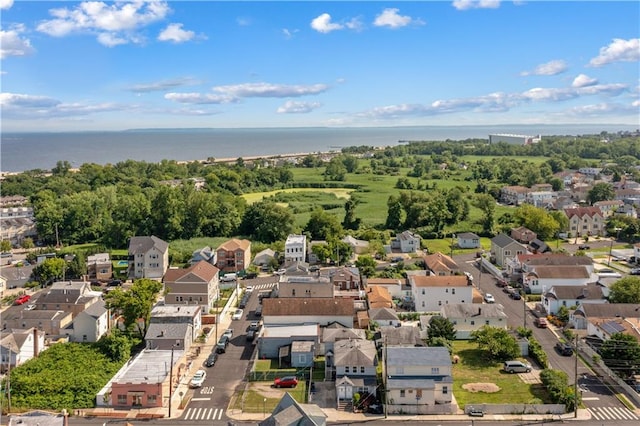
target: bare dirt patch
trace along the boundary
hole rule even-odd
[[[502,389],[494,383],[469,383],[462,385],[462,388],[470,392],[475,392],[494,393],[499,391]]]
[[[262,382],[252,382],[250,389],[260,394],[265,397],[270,398],[281,398],[284,394],[286,390],[278,389],[271,386],[270,384]]]

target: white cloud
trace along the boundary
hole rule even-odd
[[[213,88],[214,91],[234,97],[297,97],[322,93],[328,90],[329,86],[324,84],[302,85],[290,85],[266,83],[262,82],[260,83],[247,83],[235,85],[217,86]]]
[[[60,104],[60,101],[49,97],[33,95],[4,92],[0,94],[0,105],[3,109],[6,108],[49,108]]]
[[[203,94],[194,92],[188,93],[178,93],[172,92],[164,95],[165,99],[180,103],[193,104],[223,104],[237,101],[237,98],[225,95],[211,94]]]
[[[550,76],[559,74],[567,70],[567,64],[562,60],[553,60],[546,63],[538,65],[534,70],[530,71],[525,71],[521,72],[521,76],[536,75],[545,75]]]
[[[640,61],[640,38],[626,40],[622,39],[615,39],[607,46],[601,48],[598,56],[590,60],[589,65],[595,67],[603,66],[615,62],[635,62]]]
[[[25,56],[34,52],[34,49],[31,44],[29,39],[21,37],[21,35],[24,31],[24,25],[17,25],[7,31],[0,30],[0,59],[4,59],[11,56]]]
[[[277,110],[278,113],[307,113],[312,111],[320,107],[322,105],[318,102],[305,102],[291,101],[287,101],[284,105],[280,106]]]
[[[158,39],[160,41],[170,41],[174,43],[182,43],[190,40],[195,37],[195,33],[192,31],[182,29],[183,25],[182,23],[171,23],[159,34]]]
[[[62,37],[75,32],[86,32],[98,34],[98,42],[107,46],[112,46],[132,42],[136,43],[143,39],[134,33],[138,29],[165,18],[170,11],[170,9],[165,1],[145,1],[137,0],[132,2],[117,2],[110,4],[99,1],[86,1],[81,3],[74,8],[60,8],[48,10],[53,19],[43,21],[37,26],[37,30],[55,37]]]
[[[405,16],[399,15],[399,9],[395,8],[388,8],[383,10],[381,14],[377,15],[373,23],[376,26],[380,27],[399,28],[404,27],[411,24],[423,24],[422,20],[415,20],[409,16]]]
[[[332,31],[344,29],[343,25],[337,23],[331,22],[331,16],[327,13],[323,13],[317,17],[312,20],[310,26],[315,30],[322,33],[328,33]]]
[[[345,24],[345,26],[349,29],[356,31],[360,31],[364,28],[364,24],[362,22],[360,17],[354,17]]]
[[[285,28],[282,30],[283,35],[288,39],[292,38],[295,33],[299,32],[299,30],[297,29],[290,30]]]
[[[588,76],[584,74],[580,74],[573,80],[572,87],[576,88],[581,87],[591,86],[597,84],[598,80],[594,78],[588,77]]]
[[[200,83],[198,81],[190,77],[185,77],[183,78],[165,80],[149,83],[143,84],[139,84],[132,86],[129,90],[136,93],[145,93],[149,92],[162,91],[173,88],[182,86],[198,84]]]
[[[12,6],[14,2],[13,0],[0,0],[0,9],[5,10],[10,9]]]
[[[461,10],[475,9],[486,8],[498,8],[500,5],[500,0],[454,0],[453,5],[456,9]]]
[[[612,115],[633,114],[637,114],[637,105],[632,104],[630,105],[625,105],[617,103],[600,103],[598,104],[592,104],[579,106],[571,108],[565,112],[566,115],[578,117],[598,117],[604,115]]]

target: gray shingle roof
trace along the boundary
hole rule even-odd
[[[448,349],[444,347],[387,347],[387,366],[423,366],[427,367],[436,366],[451,366],[451,358]]]
[[[473,317],[488,318],[507,318],[507,315],[503,311],[503,306],[500,304],[483,304],[458,303],[452,304],[443,305],[441,311],[444,318],[469,318]]]
[[[156,247],[159,251],[164,253],[168,248],[168,243],[155,236],[135,236],[131,237],[129,245],[129,254],[143,254],[148,252],[151,248]]]
[[[501,233],[492,239],[491,242],[498,246],[503,248],[509,246],[507,245],[514,243],[518,243],[514,239],[505,234]]]
[[[335,360],[334,362],[336,366],[367,366],[376,365],[376,355],[377,353],[374,342],[367,340],[342,340],[335,342],[334,347]]]

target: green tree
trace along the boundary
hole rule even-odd
[[[385,226],[387,229],[398,230],[400,229],[404,220],[404,211],[402,205],[396,197],[390,196],[387,204],[388,208],[387,215]]]
[[[309,233],[313,239],[326,240],[333,238],[339,239],[343,236],[344,231],[338,217],[333,214],[326,211],[321,208],[316,208],[311,214],[311,216],[304,229],[304,232]]]
[[[280,206],[273,202],[264,200],[251,205],[246,209],[239,227],[241,233],[259,241],[266,243],[272,243],[286,238],[292,232],[293,228],[294,219],[291,213],[285,208]]]
[[[126,291],[121,288],[117,288],[105,295],[106,307],[121,314],[124,320],[124,325],[127,330],[136,334],[140,339],[144,339],[149,325],[151,310],[156,301],[158,295],[162,289],[162,283],[148,279],[140,279],[135,281],[130,289]]]
[[[353,197],[346,202],[344,207],[345,209],[345,216],[342,225],[344,229],[356,230],[360,227],[361,219],[355,216],[355,209],[358,203]]]
[[[560,229],[560,225],[553,216],[548,213],[545,209],[539,208],[529,204],[523,204],[517,208],[514,214],[514,219],[521,225],[526,227],[536,233],[540,239],[544,240],[553,238]]]
[[[640,372],[640,345],[634,337],[628,334],[622,333],[613,333],[611,337],[602,344],[600,354],[606,365],[614,371],[617,372],[620,377],[625,378]]]
[[[27,237],[23,239],[21,243],[21,247],[25,249],[30,249],[34,247],[35,247],[35,245],[33,239],[29,237]]]
[[[127,336],[121,333],[116,327],[110,334],[102,336],[98,342],[96,342],[96,347],[99,348],[102,353],[115,362],[123,362],[129,359],[131,355],[131,350],[134,342]]]
[[[370,277],[374,275],[376,271],[376,261],[371,256],[367,255],[362,255],[364,256],[359,256],[355,263],[356,267],[360,270],[361,274],[367,277]]]
[[[325,180],[344,181],[346,177],[347,169],[344,164],[340,157],[333,157],[330,161],[326,167],[325,172],[323,173]]]
[[[432,343],[434,339],[439,338],[443,338],[450,341],[455,340],[456,336],[456,332],[454,324],[448,319],[444,317],[438,315],[431,317],[429,322],[428,337],[429,346],[433,346]]]
[[[33,273],[37,280],[41,285],[47,285],[56,280],[61,280],[63,277],[64,271],[66,267],[66,264],[64,260],[60,258],[49,258],[44,261],[34,268]]]
[[[491,196],[487,194],[476,194],[474,202],[473,201],[474,206],[481,210],[483,214],[481,221],[482,228],[484,233],[492,235],[495,221],[495,215],[496,203],[495,199]]]
[[[497,360],[506,360],[518,357],[521,353],[516,339],[504,329],[485,325],[480,330],[474,330],[471,334],[471,339],[477,343],[479,348],[486,350],[489,354],[490,358]]]
[[[10,252],[12,248],[12,246],[11,241],[7,240],[3,240],[1,241],[0,242],[0,251],[3,252]]]
[[[606,182],[599,182],[594,185],[587,193],[587,200],[592,206],[595,202],[602,201],[613,200],[615,197],[615,192],[612,185]]]
[[[634,276],[627,276],[616,281],[610,286],[609,301],[612,303],[640,303],[640,277]]]

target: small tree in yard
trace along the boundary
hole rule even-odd
[[[611,337],[602,344],[600,353],[605,364],[623,378],[636,374],[640,369],[640,345],[634,337],[630,335],[622,333],[613,333]]]
[[[449,320],[441,316],[434,316],[429,320],[429,325],[428,336],[429,346],[433,346],[433,340],[440,337],[450,341],[455,339],[456,335],[456,331],[453,323]]]
[[[471,335],[472,340],[475,341],[480,349],[487,350],[493,360],[505,360],[515,358],[520,356],[521,352],[516,339],[505,330],[500,328],[488,326],[483,326],[481,329],[473,331]]]

